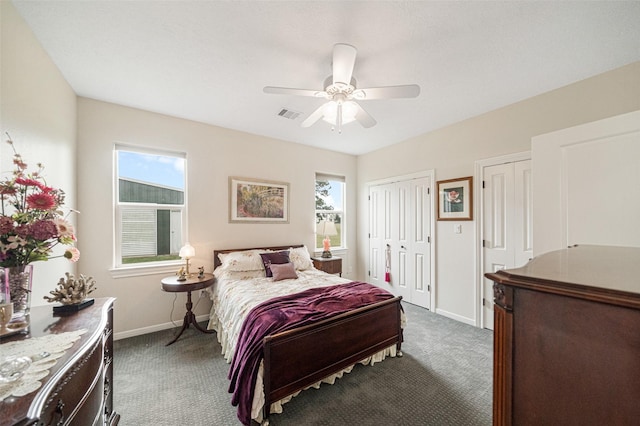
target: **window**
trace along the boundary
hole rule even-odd
[[[181,260],[178,254],[186,234],[186,221],[185,206],[186,202],[185,181],[186,155],[182,153],[172,153],[126,146],[116,146],[116,204],[115,267],[119,267],[166,264]]]
[[[316,174],[315,204],[316,202],[315,219],[316,225],[322,220],[333,221],[338,235],[329,236],[332,248],[342,248],[346,247],[344,239],[345,219],[344,208],[345,186],[344,177],[327,175]],[[323,246],[322,242],[325,236],[316,233],[316,248],[320,250]]]

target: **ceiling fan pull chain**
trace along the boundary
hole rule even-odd
[[[339,102],[337,106],[337,116],[336,121],[338,128],[338,133],[341,134],[342,128],[342,102]]]

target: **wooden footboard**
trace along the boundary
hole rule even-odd
[[[291,395],[376,353],[395,344],[399,353],[401,347],[402,337],[400,296],[371,305],[310,325],[273,335],[264,338],[264,391],[265,395],[264,418],[268,419],[271,404],[287,396]]]

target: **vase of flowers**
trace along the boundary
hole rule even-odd
[[[9,289],[10,300],[13,305],[13,313],[12,320],[22,320],[29,312],[31,301],[31,296],[33,269],[33,265],[18,265],[20,266],[5,267],[0,270],[0,280],[4,281],[4,286]]]
[[[45,166],[38,162],[36,171],[28,172],[28,166],[16,150],[10,137],[7,132],[7,142],[14,151],[13,160],[14,170],[10,176],[0,180],[0,265],[3,269],[1,277],[5,286],[9,291],[9,296],[14,308],[13,320],[23,320],[29,314],[33,273],[33,262],[44,261],[57,257],[64,257],[73,262],[79,259],[79,250],[73,246],[76,240],[73,227],[67,220],[68,214],[63,215],[62,208],[65,198],[64,190],[48,187],[42,173]],[[58,245],[68,245],[63,255],[54,255],[53,249]]]

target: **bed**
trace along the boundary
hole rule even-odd
[[[238,419],[247,426],[252,420],[268,426],[270,413],[282,413],[282,405],[303,390],[324,383],[331,384],[358,363],[373,364],[389,357],[401,356],[402,330],[404,319],[399,297],[373,286],[322,272],[314,268],[305,245],[293,245],[257,248],[214,250],[214,274],[217,280],[211,292],[212,306],[208,328],[215,330],[225,358],[231,365],[229,376],[231,380],[232,403],[238,406]],[[269,316],[257,311],[272,303],[308,305],[309,300],[322,300],[322,306],[340,304],[338,313],[324,313],[323,309],[310,308],[317,320],[285,325],[263,325],[260,320]],[[251,346],[259,355],[259,368],[249,368],[251,381],[240,386],[235,380],[247,372],[237,373],[239,364],[243,364],[248,358],[241,351]],[[260,340],[252,346],[247,341],[247,337],[255,327],[255,321],[266,330],[277,331],[252,337]],[[330,299],[328,295],[345,295],[355,302]],[[277,257],[286,255],[287,262]],[[296,278],[288,278],[293,270]]]

